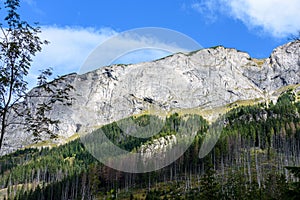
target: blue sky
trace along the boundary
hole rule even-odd
[[[41,38],[50,40],[51,44],[45,47],[42,53],[38,54],[34,61],[33,69],[52,66],[57,74],[63,74],[78,71],[80,67],[89,54],[100,44],[108,38],[121,32],[136,28],[147,27],[159,27],[171,29],[182,33],[192,38],[204,47],[209,47],[219,45],[236,48],[249,53],[252,57],[261,58],[268,57],[274,48],[288,41],[288,37],[300,29],[300,4],[298,0],[192,0],[89,0],[21,0],[20,11],[22,18],[30,22],[39,22],[43,32]],[[3,17],[3,8],[0,13]]]

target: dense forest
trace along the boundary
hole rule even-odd
[[[191,119],[197,119],[199,123],[197,133],[192,143],[186,152],[172,164],[157,171],[145,173],[124,173],[105,166],[95,159],[86,149],[79,139],[70,142],[55,148],[29,149],[20,150],[12,154],[6,155],[0,158],[0,199],[45,199],[115,199],[300,199],[300,142],[300,104],[294,91],[290,90],[283,93],[275,103],[263,103],[256,105],[238,107],[229,111],[222,118],[223,127],[220,138],[211,152],[204,159],[199,159],[199,151],[210,126],[201,116],[193,114],[187,115],[173,114],[164,119],[154,116],[145,115],[130,118],[140,125],[146,125],[150,120],[159,124],[162,119],[164,125],[157,135],[147,138],[138,138],[125,134],[119,127],[117,122],[103,126],[102,128],[94,131],[91,135],[95,135],[103,133],[116,145],[129,151],[139,151],[142,145],[151,144],[155,139],[172,135],[177,135],[179,131],[179,125]]]

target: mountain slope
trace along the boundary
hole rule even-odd
[[[61,121],[59,127],[52,130],[60,136],[55,142],[61,143],[74,134],[93,130],[97,127],[136,114],[147,113],[159,115],[167,115],[175,111],[194,109],[201,111],[218,110],[214,112],[210,112],[204,117],[210,120],[214,119],[214,115],[218,116],[218,112],[225,112],[216,109],[237,102],[258,102],[275,100],[279,94],[278,90],[289,85],[296,85],[300,83],[299,71],[300,61],[299,54],[300,42],[296,41],[284,45],[275,49],[269,58],[262,60],[253,59],[246,53],[220,46],[201,50],[187,54],[179,53],[151,62],[128,65],[116,65],[100,68],[94,71],[80,75],[72,74],[65,76],[65,81],[73,84],[75,89],[72,95],[75,99],[72,106],[66,107],[57,105],[49,115]],[[6,135],[3,148],[1,153],[4,154],[25,146],[32,143],[32,136],[28,133],[24,133],[22,127],[18,126],[11,129]],[[25,103],[33,109],[40,99],[30,99]],[[35,88],[30,92],[35,92],[39,88]],[[19,117],[14,120],[23,120]],[[47,135],[43,139],[47,140]]]
[[[298,166],[300,162],[299,156],[300,148],[300,102],[295,102],[295,95],[293,91],[287,91],[280,96],[277,103],[268,105],[262,104],[235,108],[225,114],[226,124],[215,147],[206,157],[199,159],[198,154],[207,130],[207,123],[203,121],[204,127],[200,127],[192,144],[182,156],[171,164],[161,169],[147,173],[128,173],[111,169],[93,158],[79,139],[52,149],[46,148],[41,150],[33,149],[26,149],[4,156],[0,158],[0,199],[9,196],[13,199],[99,199],[110,198],[112,194],[117,195],[119,199],[132,199],[131,195],[138,199],[149,199],[152,192],[154,196],[167,199],[218,199],[293,199],[291,189],[299,193],[299,187],[292,188],[297,179],[285,170],[285,166],[294,165]],[[135,138],[129,136],[119,128],[116,122],[97,129],[93,134],[103,133],[116,145],[130,151],[134,151],[145,145],[156,151],[156,136],[147,139]],[[183,117],[175,113],[166,119],[165,127],[160,131],[160,139],[171,136],[178,138],[178,121],[187,120]],[[143,115],[134,119],[138,123],[144,123],[149,116]],[[163,143],[158,145],[163,147]]]

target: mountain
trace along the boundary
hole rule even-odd
[[[300,120],[299,41],[289,43],[275,49],[268,59],[253,59],[246,53],[218,46],[185,54],[178,53],[156,61],[131,65],[115,65],[102,68],[82,75],[72,74],[64,76],[61,80],[59,87],[64,87],[70,83],[74,86],[72,106],[63,106],[57,103],[49,115],[61,121],[60,127],[52,127],[54,132],[59,134],[59,138],[55,140],[42,136],[44,141],[34,145],[30,134],[22,132],[22,126],[11,127],[6,139],[6,153],[26,145],[30,147],[53,146],[66,143],[52,148],[26,148],[0,157],[0,199],[163,199],[299,199],[300,145]],[[27,106],[34,112],[36,105],[44,101],[42,97],[27,99],[22,105]],[[139,133],[147,134],[147,138],[129,134],[127,130]],[[29,92],[35,94],[43,93],[41,88],[35,88]],[[140,130],[134,126],[126,126],[130,120],[139,126]],[[186,146],[184,152],[179,154],[172,149],[182,150]],[[90,132],[79,139],[77,135],[81,135]],[[148,136],[154,129],[156,134]],[[138,157],[131,156],[139,152]],[[202,152],[203,148],[209,152]],[[125,150],[128,154],[121,154]]]
[[[79,138],[58,147],[37,149],[38,148],[28,148],[0,157],[0,199],[20,199],[24,200],[43,199],[51,200],[66,199],[205,199],[299,199],[299,195],[300,157],[300,102],[296,100],[300,95],[289,89],[281,94],[276,103],[251,105],[234,108],[225,114],[226,123],[221,132],[221,136],[217,143],[207,156],[202,158],[198,156],[204,144],[204,139],[211,135],[207,132],[208,124],[201,116],[193,114],[185,115],[175,113],[165,118],[164,124],[159,133],[151,137],[141,138],[129,136],[119,125],[121,121],[115,122],[102,126],[87,136],[95,136],[97,145],[92,145],[98,149],[100,145],[108,146],[104,143],[100,143],[96,140],[104,133],[114,145],[133,153],[146,147],[150,150],[144,152],[147,161],[155,157],[155,161],[160,158],[151,153],[151,149],[155,151],[162,151],[166,144],[171,143],[173,139],[186,141],[184,137],[180,137],[180,133],[190,119],[199,119],[201,126],[196,126],[197,133],[189,147],[179,158],[163,168],[146,173],[130,173],[112,169],[109,163],[101,163],[91,155],[92,149],[83,144]],[[132,117],[136,124],[144,124],[152,118],[148,114]],[[154,121],[158,122],[164,120],[154,115]],[[139,162],[139,167],[145,167],[144,162]],[[171,158],[175,155],[170,155],[164,158]],[[108,148],[100,148],[105,152]]]
[[[81,134],[95,129],[100,126],[129,116],[147,113],[159,115],[167,115],[174,112],[184,112],[200,114],[209,121],[212,121],[221,114],[236,106],[265,102],[276,101],[281,92],[292,86],[299,92],[300,74],[300,41],[294,41],[274,49],[269,58],[263,59],[251,58],[247,53],[232,49],[219,46],[188,53],[178,53],[155,61],[128,65],[114,65],[100,68],[85,74],[71,74],[64,76],[64,82],[60,87],[67,83],[72,83],[74,90],[71,95],[74,99],[72,106],[56,105],[49,114],[52,118],[60,120],[59,127],[53,127],[53,131],[59,135],[58,139],[39,144],[44,146],[63,143],[75,134]],[[28,133],[24,133],[22,126],[15,126],[6,134],[1,154],[6,154],[15,150],[33,144],[33,137]],[[43,101],[38,98],[30,98],[24,104],[34,110],[37,103]],[[31,93],[39,92],[40,88],[34,88]],[[50,140],[45,135],[42,140]],[[15,117],[16,122],[23,119]]]

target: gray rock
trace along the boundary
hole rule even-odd
[[[114,65],[100,68],[94,71],[80,75],[70,74],[65,77],[66,81],[73,84],[75,90],[71,95],[76,99],[71,107],[56,105],[49,114],[52,118],[61,120],[59,128],[52,130],[60,136],[56,143],[63,143],[67,138],[76,133],[83,133],[88,132],[100,126],[135,114],[148,113],[162,115],[166,113],[182,109],[204,109],[221,107],[239,101],[257,99],[270,99],[276,90],[286,85],[299,84],[300,80],[299,68],[300,64],[299,52],[300,41],[286,44],[275,49],[269,58],[262,60],[252,59],[247,53],[228,48],[220,47],[204,49],[188,54],[178,53],[159,60],[131,65]],[[24,128],[20,126],[11,127],[5,136],[4,145],[0,153],[4,154],[15,150],[32,143],[33,137],[29,134],[23,132]],[[32,110],[41,99],[30,99],[26,103]],[[164,141],[158,140],[157,146],[163,146]],[[12,120],[22,120],[20,117]],[[40,90],[36,88],[30,92]],[[149,147],[145,152],[150,152]]]

